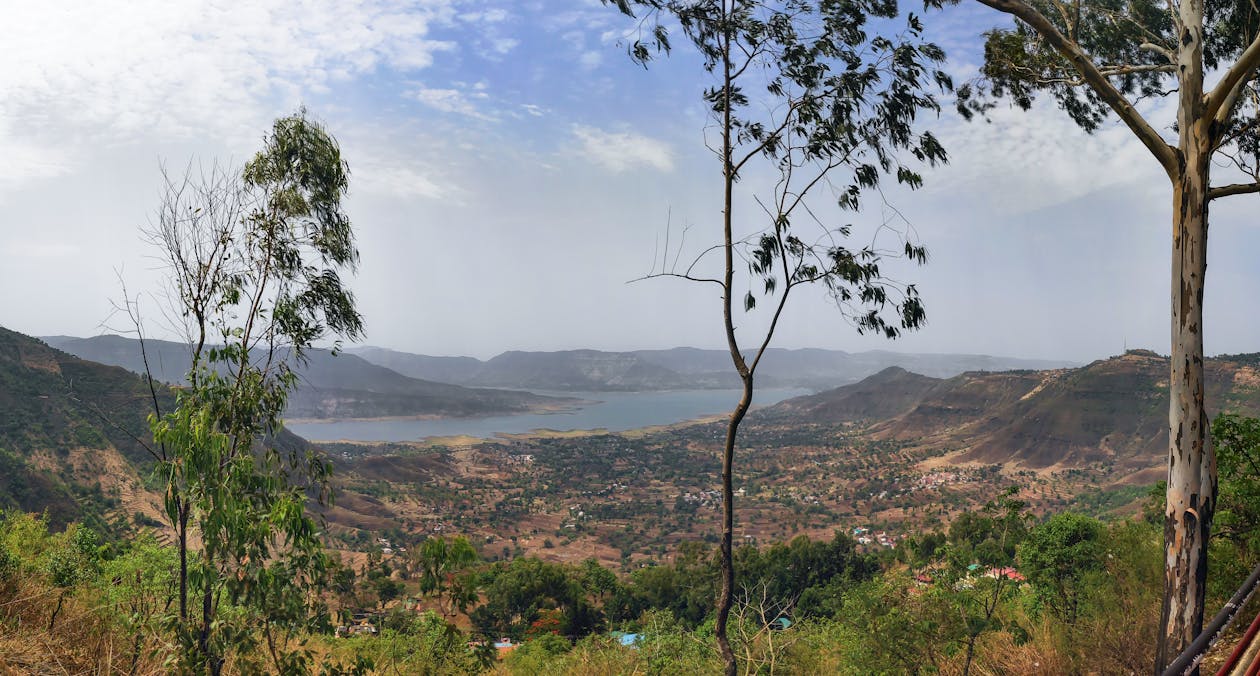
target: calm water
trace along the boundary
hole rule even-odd
[[[467,435],[489,439],[499,433],[521,433],[541,429],[563,431],[597,429],[623,431],[657,425],[666,425],[729,411],[738,401],[741,392],[734,390],[700,390],[696,391],[591,393],[585,392],[544,393],[598,402],[572,412],[457,419],[362,421],[347,421],[286,424],[290,431],[312,440],[410,441],[432,436]],[[754,400],[754,406],[769,405],[788,398],[810,393],[806,389],[784,388],[757,390]]]

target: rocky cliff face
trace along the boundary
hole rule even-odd
[[[767,419],[857,423],[867,427],[872,435],[961,451],[954,460],[1041,468],[1056,465],[1077,466],[1100,462],[1116,464],[1118,468],[1136,470],[1162,462],[1167,442],[1167,392],[1168,360],[1152,352],[1137,350],[1078,368],[994,373],[966,373],[947,379],[928,378],[892,368],[856,384],[783,402],[759,414]],[[1260,378],[1249,354],[1208,360],[1208,408],[1211,415],[1224,411],[1260,416]]]

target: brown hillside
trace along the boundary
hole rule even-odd
[[[920,401],[935,387],[946,381],[910,372],[898,367],[889,367],[855,384],[836,388],[816,395],[792,398],[766,411],[770,417],[796,417],[807,418],[815,422],[835,423],[880,420],[902,414]]]
[[[887,371],[850,386],[785,402],[771,410],[775,416],[796,416],[808,422],[875,420],[867,430],[874,437],[916,442],[919,446],[961,451],[952,457],[955,462],[1006,464],[1035,469],[1057,466],[1083,466],[1099,462],[1113,464],[1120,470],[1132,473],[1161,463],[1167,440],[1167,389],[1168,359],[1151,352],[1137,350],[1078,368],[1043,371],[973,372],[942,380]],[[1222,411],[1260,415],[1260,381],[1249,354],[1208,360],[1208,411],[1213,416]]]

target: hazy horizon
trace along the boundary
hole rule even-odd
[[[718,297],[710,287],[660,279],[628,283],[650,271],[667,238],[684,260],[715,240],[720,178],[717,164],[704,146],[703,76],[695,55],[683,47],[645,69],[630,63],[624,45],[636,24],[595,0],[546,3],[426,0],[401,8],[386,0],[366,0],[351,7],[316,2],[299,13],[277,0],[248,13],[215,11],[211,3],[154,3],[118,8],[86,6],[67,17],[41,4],[8,7],[0,38],[0,150],[12,159],[0,172],[0,286],[0,323],[31,335],[91,335],[110,322],[111,301],[121,300],[120,274],[150,319],[160,315],[150,296],[159,273],[138,232],[157,210],[163,161],[174,173],[198,162],[238,162],[254,153],[272,121],[304,104],[339,140],[351,171],[350,213],[361,253],[360,273],[350,281],[367,327],[366,343],[414,353],[487,357],[506,350],[637,349],[724,345]],[[904,217],[930,251],[924,268],[887,264],[888,273],[917,285],[927,307],[927,326],[896,341],[857,334],[820,294],[805,290],[787,311],[774,347],[988,355],[1087,362],[1137,346],[1168,353],[1171,190],[1161,169],[1123,126],[1111,120],[1088,136],[1046,101],[1025,112],[998,105],[987,122],[962,122],[943,98],[940,117],[926,120],[950,154],[951,164],[925,173],[923,190],[872,192],[862,213],[824,214],[830,224],[853,223],[853,241],[865,244],[883,221]],[[1260,313],[1248,312],[1260,275],[1250,252],[1260,250],[1253,198],[1236,197],[1213,204],[1204,336],[1209,355],[1260,350]],[[930,36],[946,49],[956,82],[973,78],[980,58],[980,34],[1005,20],[979,5],[952,7],[923,16]],[[765,322],[765,310],[736,317],[746,343]],[[1171,111],[1143,103],[1156,126],[1171,125]],[[745,202],[741,219],[755,217],[755,206]]]
[[[343,343],[342,349],[351,352],[358,349],[382,349],[417,355],[444,358],[458,358],[467,357],[485,361],[502,354],[514,352],[554,353],[587,350],[606,352],[666,351],[680,349],[691,349],[726,352],[726,346],[673,345],[661,346],[613,348],[594,346],[548,349],[523,349],[510,346],[480,354],[466,353],[451,353],[443,354],[365,342]],[[793,346],[774,344],[769,348],[794,351],[809,350],[835,351],[856,354],[875,352],[912,355],[934,355],[979,356],[1008,359],[1062,362],[1071,362],[1081,364],[1122,354],[1125,349],[1152,349],[1141,345],[1122,346],[1111,354],[1100,354],[1085,360],[1064,357],[973,352],[915,351],[898,349],[893,340],[884,347],[873,347],[868,349],[850,350],[813,345]],[[6,328],[38,338],[67,338],[86,339],[104,336],[115,336],[134,339],[135,335],[113,332],[100,332],[83,335],[32,333],[0,323],[0,327]],[[165,337],[145,336],[150,339],[183,342],[178,337]],[[317,346],[328,349],[331,343],[322,343]]]

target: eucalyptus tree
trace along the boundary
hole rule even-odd
[[[1260,61],[1260,12],[1253,3],[1222,0],[976,0],[1015,19],[1014,27],[988,32],[981,78],[960,88],[959,109],[969,115],[993,105],[989,95],[1007,98],[1026,110],[1040,93],[1049,95],[1079,127],[1092,132],[1114,114],[1146,148],[1166,174],[1172,187],[1171,343],[1168,473],[1165,515],[1165,591],[1156,668],[1167,664],[1193,639],[1202,626],[1207,565],[1207,543],[1217,498],[1217,474],[1204,398],[1203,311],[1210,201],[1260,191],[1260,91],[1254,77]],[[1148,118],[1160,99],[1174,104],[1176,120],[1165,130]],[[1213,164],[1228,175],[1228,183],[1212,184]]]
[[[294,368],[303,362],[313,343],[328,336],[354,338],[362,333],[362,320],[339,273],[358,264],[351,223],[340,205],[348,186],[348,170],[335,139],[303,112],[276,121],[262,148],[238,173],[215,169],[201,177],[170,181],[155,223],[146,231],[166,266],[170,306],[167,313],[186,332],[191,354],[186,386],[178,390],[174,411],[162,411],[156,395],[150,423],[158,450],[157,473],[165,483],[165,515],[175,532],[179,557],[177,615],[174,624],[183,670],[218,674],[231,652],[240,664],[268,662],[267,670],[285,674],[303,670],[307,655],[289,650],[290,636],[325,614],[311,588],[322,582],[329,568],[315,521],[305,508],[309,497],[327,498],[329,465],[296,442],[282,443],[280,416],[296,380]]]
[[[420,580],[420,593],[436,597],[439,613],[445,618],[450,618],[456,611],[466,612],[469,605],[475,602],[477,597],[476,583],[469,569],[479,561],[479,555],[466,538],[456,537],[450,540],[440,536],[427,538],[417,549],[413,561],[418,569]]]
[[[915,129],[918,115],[939,110],[934,92],[952,85],[939,67],[944,52],[923,38],[921,21],[913,15],[900,16],[895,0],[792,0],[768,3],[745,0],[614,0],[623,13],[643,9],[643,37],[631,45],[631,56],[643,62],[670,46],[666,21],[674,21],[699,54],[712,84],[703,95],[718,138],[713,145],[721,194],[720,241],[683,269],[664,263],[649,276],[680,278],[716,286],[720,290],[722,324],[733,367],[742,382],[742,395],[729,417],[722,451],[721,571],[715,631],[727,674],[735,674],[736,661],[726,634],[734,587],[733,539],[734,525],[733,465],[739,428],[753,402],[755,376],[789,301],[801,287],[820,286],[859,330],[894,338],[925,323],[925,309],[914,285],[893,281],[880,266],[888,257],[904,257],[918,264],[926,263],[926,249],[911,239],[909,231],[881,223],[865,246],[850,247],[851,225],[836,223],[844,211],[858,211],[864,194],[889,176],[912,189],[921,186],[920,167],[945,161],[945,151],[932,134]],[[742,289],[742,309],[752,312],[760,297],[771,299],[765,330],[755,334],[753,348],[745,353],[736,326],[737,295]],[[720,268],[707,275],[705,253],[720,254]],[[736,281],[737,258],[747,262],[748,278]],[[890,248],[880,234],[889,234],[898,240]],[[750,227],[754,234],[742,238],[735,233]],[[879,28],[897,29],[895,34],[881,35]],[[736,210],[755,202],[749,214]]]

